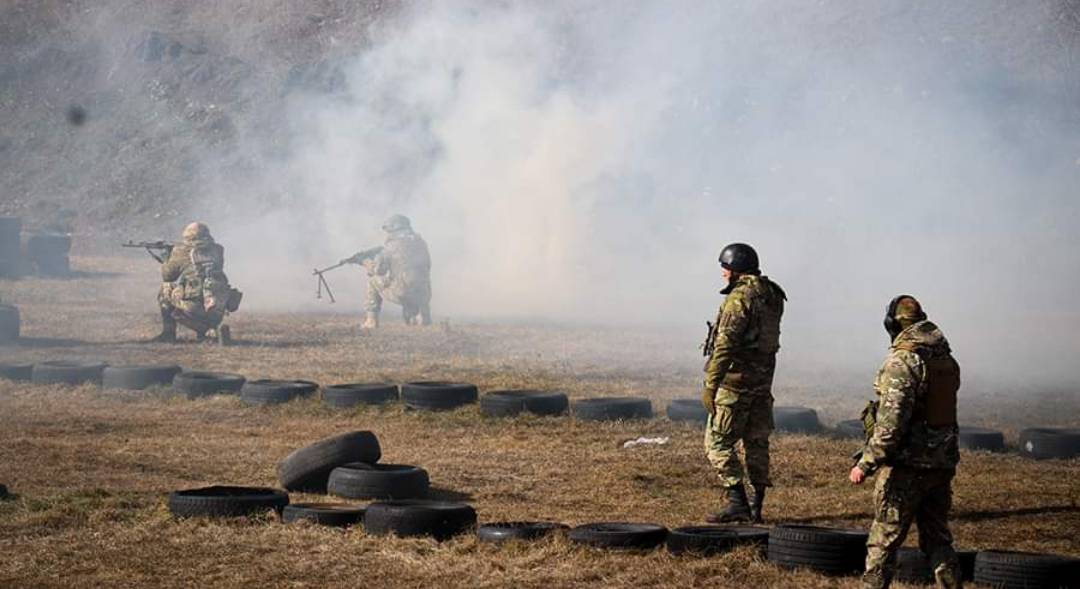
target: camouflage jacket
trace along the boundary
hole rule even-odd
[[[370,273],[374,276],[384,277],[395,292],[406,294],[414,291],[427,289],[430,281],[431,262],[427,244],[420,235],[408,230],[392,232],[387,238],[383,250],[374,258]]]
[[[171,283],[176,287],[183,289],[183,299],[188,300],[198,300],[207,295],[218,297],[227,297],[228,280],[224,273],[224,248],[212,240],[201,240],[183,241],[175,245],[169,257],[161,266],[162,282]]]
[[[957,426],[955,422],[956,408],[956,391],[959,387],[959,368],[952,356],[948,342],[938,327],[930,321],[922,321],[907,328],[896,337],[875,381],[878,404],[874,428],[867,442],[858,465],[867,474],[884,465],[921,468],[954,469],[959,461]]]
[[[721,387],[734,393],[753,392],[770,392],[775,366],[775,357],[780,348],[780,324],[786,296],[781,288],[764,276],[743,275],[724,291],[728,295],[720,308],[714,327],[715,334],[712,352],[706,364],[704,386],[714,392]]]

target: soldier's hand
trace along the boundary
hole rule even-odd
[[[701,397],[702,405],[709,415],[715,415],[715,392],[711,390],[707,387],[703,387]]]
[[[851,483],[855,485],[859,485],[863,483],[866,479],[866,475],[862,469],[857,465],[851,469],[849,475],[849,479]]]

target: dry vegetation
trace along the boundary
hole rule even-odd
[[[603,425],[576,423],[570,419],[488,420],[473,407],[448,414],[416,414],[392,408],[334,412],[310,400],[275,408],[250,408],[227,396],[191,401],[159,393],[133,393],[0,383],[0,478],[18,497],[0,504],[0,586],[289,586],[513,586],[856,587],[856,581],[780,571],[747,551],[710,559],[674,558],[661,551],[649,554],[615,554],[578,548],[560,540],[498,549],[466,537],[444,543],[366,537],[360,529],[345,532],[266,521],[173,521],[163,505],[169,490],[218,483],[274,485],[274,464],[295,446],[352,428],[374,430],[383,443],[385,460],[427,467],[441,497],[471,501],[483,521],[548,518],[572,524],[598,520],[653,521],[673,526],[696,522],[721,499],[702,454],[699,429],[663,421]],[[414,332],[393,326],[371,336],[357,333],[355,316],[238,314],[233,324],[242,344],[235,347],[139,345],[136,341],[153,333],[153,276],[142,260],[77,258],[76,265],[94,270],[71,281],[4,282],[5,298],[23,308],[25,343],[0,349],[4,361],[97,357],[115,363],[178,362],[188,367],[237,371],[252,376],[304,377],[324,382],[450,378],[477,382],[484,391],[499,387],[541,387],[567,390],[574,397],[621,393],[649,395],[660,410],[664,399],[691,394],[697,378],[692,348],[683,361],[668,332],[461,324]],[[954,531],[962,548],[1003,547],[1080,555],[1079,461],[1029,462],[1016,456],[967,453],[957,480]],[[858,527],[869,523],[870,488],[853,488],[844,480],[851,443],[820,437],[778,436],[775,441],[776,488],[768,505],[768,519]],[[1078,424],[1078,397],[1064,394],[1035,400],[985,395],[969,397],[964,406],[968,420],[1015,429],[1038,423]],[[813,385],[787,378],[776,392],[780,403],[818,406],[829,421],[848,416],[858,403],[839,386]],[[619,442],[643,434],[669,435],[672,443],[664,447],[621,449]]]

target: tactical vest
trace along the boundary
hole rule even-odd
[[[960,367],[950,353],[941,354],[926,348],[905,341],[896,347],[917,354],[924,363],[926,378],[924,403],[916,404],[916,413],[913,418],[924,422],[931,428],[951,427],[957,425],[957,394],[960,387]]]

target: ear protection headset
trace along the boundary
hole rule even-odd
[[[900,322],[895,316],[899,302],[906,298],[917,300],[913,296],[905,294],[901,294],[892,299],[888,305],[883,323],[886,330],[893,339],[904,329]],[[920,316],[917,320],[923,320],[927,317],[924,312],[920,312]]]

